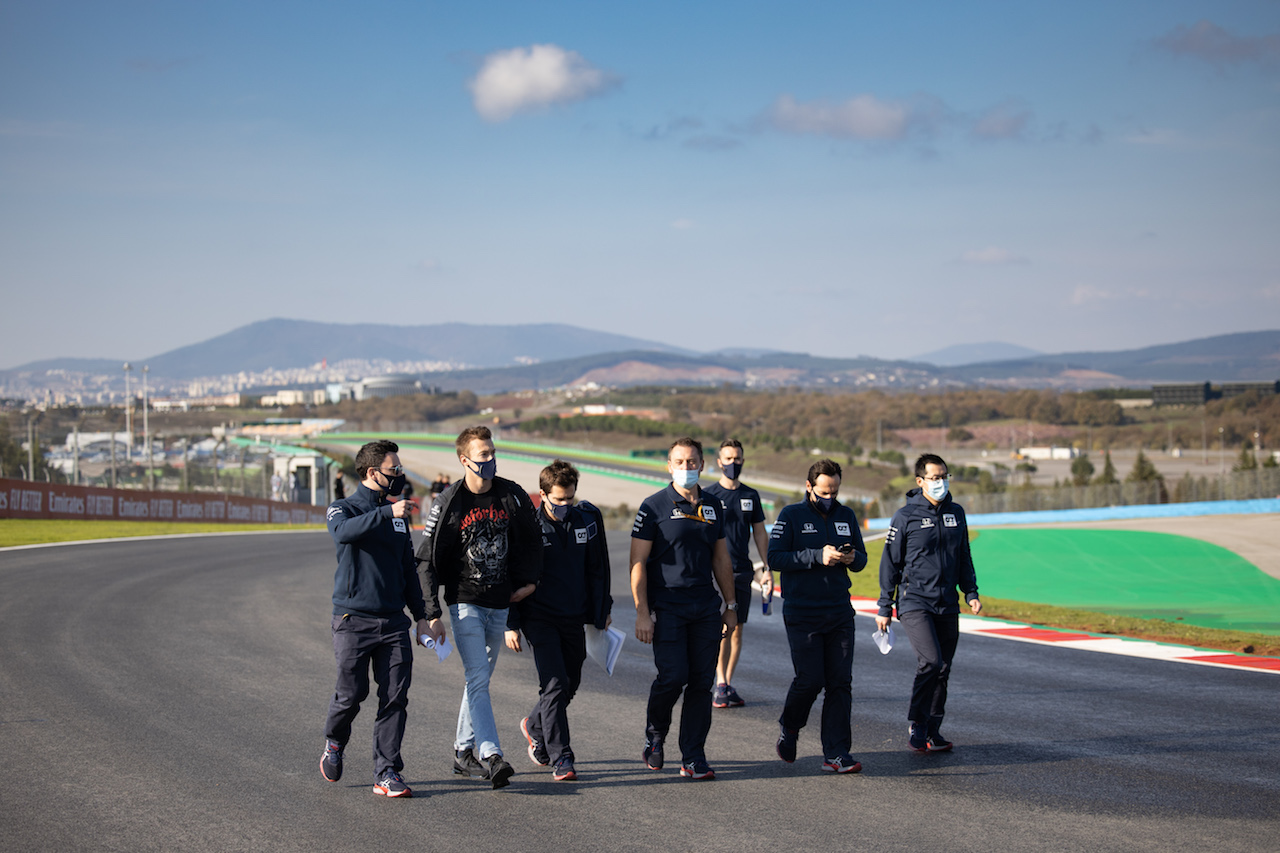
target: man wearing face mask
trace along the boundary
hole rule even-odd
[[[837,501],[842,475],[841,465],[827,458],[813,463],[807,475],[805,500],[783,508],[772,529],[768,550],[768,565],[782,576],[783,614],[795,675],[787,694],[779,721],[780,733],[775,747],[779,757],[790,764],[796,760],[798,736],[819,693],[825,692],[820,734],[824,758],[822,770],[839,774],[860,772],[862,765],[851,756],[851,690],[854,643],[854,613],[849,599],[850,573],[864,569],[867,558],[856,513]]]
[[[737,621],[737,605],[732,568],[722,526],[719,500],[702,494],[697,482],[704,465],[701,443],[692,438],[680,438],[669,447],[668,468],[673,483],[643,501],[633,524],[630,552],[630,580],[637,613],[635,636],[643,643],[653,645],[657,676],[651,687],[647,711],[646,742],[641,756],[650,770],[664,767],[664,747],[675,705],[684,692],[678,741],[682,759],[680,775],[697,781],[716,778],[705,757],[705,743],[712,720],[712,689],[720,642],[726,630],[732,631]],[[726,605],[722,615],[717,586]]]
[[[930,453],[919,456],[915,465],[917,488],[908,491],[906,505],[893,515],[879,567],[881,591],[876,622],[882,632],[890,625],[894,609],[919,660],[908,710],[910,749],[919,752],[941,752],[954,747],[941,733],[951,666],[958,642],[959,588],[974,615],[981,612],[965,514],[949,493],[948,469],[943,459]]]
[[[540,685],[539,698],[532,712],[519,724],[529,744],[528,753],[534,764],[553,766],[552,775],[557,782],[577,779],[566,711],[580,684],[582,668],[587,654],[584,624],[603,630],[611,624],[610,568],[602,515],[596,507],[584,501],[574,504],[579,475],[572,464],[558,459],[540,472],[541,505],[538,515],[542,534],[543,570],[535,592],[509,609],[505,645],[514,652],[522,652],[521,632],[532,647]]]
[[[464,475],[436,497],[424,522],[423,537],[415,554],[429,618],[440,617],[439,590],[443,586],[457,649],[464,666],[466,684],[461,702],[454,747],[454,773],[489,780],[495,789],[506,786],[515,771],[503,756],[489,693],[490,679],[503,643],[509,607],[533,593],[542,568],[542,540],[528,493],[516,483],[496,476],[497,463],[491,431],[479,425],[462,431],[455,444]]]
[[[338,669],[337,684],[326,722],[326,747],[319,767],[328,781],[338,782],[343,772],[343,754],[362,701],[369,695],[369,667],[378,686],[379,705],[374,726],[375,794],[390,797],[410,797],[412,792],[399,775],[404,766],[399,753],[406,721],[407,695],[411,680],[412,652],[406,606],[416,621],[414,632],[441,641],[445,635],[437,614],[429,617],[415,566],[406,502],[388,503],[388,494],[398,493],[404,478],[395,442],[377,441],[363,445],[356,457],[356,471],[362,482],[350,498],[337,500],[327,509],[327,525],[336,546],[338,566],[334,580],[332,634]]]

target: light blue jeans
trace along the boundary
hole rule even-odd
[[[455,742],[455,751],[472,748],[478,758],[485,759],[494,754],[502,754],[490,698],[489,683],[500,651],[503,646],[508,614],[508,608],[493,609],[461,603],[449,606],[455,644],[464,666],[466,684],[459,713]]]

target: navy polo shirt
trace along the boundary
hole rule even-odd
[[[700,490],[698,504],[692,504],[683,498],[672,484],[642,501],[633,525],[632,538],[653,542],[646,566],[650,606],[656,603],[697,601],[705,597],[718,595],[714,584],[713,557],[716,542],[724,537],[723,510],[719,500]]]
[[[749,546],[752,540],[752,528],[754,524],[764,522],[765,518],[759,493],[754,489],[740,483],[738,489],[730,490],[717,483],[703,488],[706,494],[719,500],[723,509],[723,525],[727,544],[735,576],[754,577],[754,566],[749,555]]]

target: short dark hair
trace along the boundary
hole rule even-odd
[[[379,468],[387,455],[391,453],[398,453],[398,444],[388,440],[378,440],[364,444],[359,450],[355,460],[356,476],[363,481],[366,477],[369,468]]]
[[[921,478],[925,477],[927,470],[927,465],[932,464],[940,466],[949,471],[947,464],[940,456],[933,454],[926,453],[919,456],[915,463],[914,471],[916,477]]]
[[[699,441],[691,437],[686,436],[677,439],[670,444],[668,454],[669,458],[671,451],[678,447],[688,447],[693,448],[697,452],[699,460],[703,460],[703,446]]]
[[[829,458],[823,458],[813,463],[808,471],[807,482],[812,485],[816,485],[817,477],[825,475],[842,479],[842,470],[840,464]]]
[[[465,428],[458,436],[456,440],[456,449],[459,456],[465,456],[470,443],[475,440],[492,441],[492,434],[489,428],[482,425]]]
[[[719,448],[721,450],[727,447],[731,447],[739,450],[743,450],[743,445],[737,438],[727,438],[720,443]]]
[[[548,494],[557,486],[566,489],[571,487],[576,491],[579,478],[579,471],[570,463],[560,459],[556,459],[540,472],[539,481],[540,490]]]

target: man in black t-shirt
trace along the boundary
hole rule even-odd
[[[434,501],[424,524],[424,536],[415,554],[428,611],[432,619],[440,614],[439,589],[443,586],[456,645],[464,666],[466,683],[461,704],[454,747],[454,773],[491,780],[494,788],[506,786],[514,772],[503,756],[490,699],[489,682],[504,639],[509,607],[532,593],[541,571],[541,535],[528,494],[517,484],[496,476],[496,456],[491,433],[486,427],[472,427],[459,434],[456,446],[465,477],[445,490]]]

